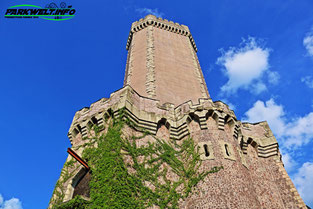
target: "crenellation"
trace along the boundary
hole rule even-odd
[[[174,23],[173,21],[169,21],[165,19],[159,18],[157,18],[153,15],[148,15],[144,18],[142,18],[138,21],[136,21],[132,24],[129,36],[127,41],[126,48],[128,51],[130,45],[132,41],[133,34],[147,27],[148,26],[152,26],[166,30],[172,32],[185,36],[188,36],[193,47],[195,51],[196,52],[197,52],[197,48],[193,39],[192,35],[191,35],[188,27],[184,25],[180,25],[179,23]]]
[[[88,121],[93,117],[97,118],[97,120],[102,121],[104,116],[103,112],[106,112],[109,106],[116,115],[119,109],[125,108],[127,109],[132,120],[142,128],[146,128],[155,134],[157,130],[156,131],[157,118],[165,117],[173,124],[170,133],[172,139],[180,139],[185,138],[188,132],[186,126],[186,115],[192,113],[198,116],[201,129],[206,129],[208,128],[206,124],[207,116],[208,111],[213,110],[218,117],[218,124],[219,129],[224,130],[225,118],[227,115],[230,120],[236,121],[233,117],[233,112],[226,108],[225,104],[218,102],[213,104],[217,104],[218,110],[215,109],[210,101],[201,99],[198,104],[194,104],[190,101],[187,102],[175,108],[172,105],[168,106],[162,106],[158,105],[158,101],[148,98],[142,97],[129,86],[127,86],[112,94],[110,99],[100,100],[90,106],[90,108],[85,108],[76,113],[71,127],[68,134],[69,138],[72,140],[73,136],[72,132],[78,129],[74,128],[79,124],[82,130],[82,137],[86,137]],[[230,112],[228,114],[221,112],[221,109],[225,109]],[[161,116],[157,116],[156,112],[161,113]],[[147,105],[153,103],[156,105]],[[133,101],[141,101],[137,103]],[[151,123],[146,121],[154,121]],[[116,99],[117,96],[120,99]],[[144,106],[140,105],[144,103]],[[154,107],[152,109],[148,107]]]

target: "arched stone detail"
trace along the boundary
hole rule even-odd
[[[73,197],[75,188],[79,182],[88,172],[84,167],[80,166],[80,167],[76,173],[75,173],[73,178],[70,181],[67,186],[67,187],[63,201],[64,202],[71,200]]]
[[[199,116],[194,113],[190,113],[187,118],[186,121],[187,126],[190,136],[196,141],[198,141],[201,128],[201,126]]]
[[[205,116],[206,118],[206,123],[209,130],[210,130],[214,129],[218,127],[218,119],[219,117],[217,113],[212,109],[208,111]]]
[[[86,132],[87,132],[86,136],[91,137],[94,135],[94,131],[93,127],[95,126],[99,126],[98,119],[94,116],[90,118],[86,124],[86,129],[87,127]]]
[[[225,121],[225,125],[224,125],[226,133],[227,131],[232,138],[233,136],[237,138],[237,132],[235,135],[235,128],[236,122],[233,117],[232,117],[229,115],[227,115],[224,120]]]
[[[258,143],[254,140],[252,139],[254,138],[249,137],[247,141],[248,146],[250,143],[252,146],[253,147],[257,150],[258,146]]]
[[[259,146],[257,142],[254,140],[252,139],[254,138],[249,137],[247,140],[247,154],[251,156],[249,157],[258,158],[258,146]]]
[[[71,132],[71,140],[72,144],[82,140],[83,137],[82,128],[80,125],[81,124],[77,124],[73,130]]]
[[[191,129],[190,125],[193,121],[194,123],[193,127],[194,125],[194,127],[198,127],[197,130],[199,129],[200,130],[201,128],[199,116],[194,113],[190,113],[187,118],[186,121],[189,131],[189,132],[191,131],[190,127]]]
[[[157,126],[156,135],[157,137],[165,140],[169,140],[170,138],[170,130],[171,126],[169,122],[164,118],[162,118],[158,121]]]
[[[114,118],[114,114],[112,109],[110,108],[103,114],[104,122],[106,123],[110,123],[113,118]]]

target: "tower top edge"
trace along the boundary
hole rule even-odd
[[[145,24],[150,25],[154,23],[153,21],[158,22],[156,23],[167,24],[165,25],[170,26],[178,28],[182,30],[184,30],[190,33],[188,26],[170,21],[164,18],[164,19],[160,17],[156,17],[155,15],[149,14],[143,18],[139,19],[139,20],[132,23],[132,25],[131,30],[138,26],[139,26],[144,23],[147,23]]]
[[[197,48],[193,38],[188,27],[188,26],[170,21],[166,19],[161,18],[151,14],[147,14],[144,18],[139,19],[139,20],[132,23],[131,27],[126,46],[127,51],[128,50],[131,43],[133,34],[149,26],[153,26],[167,31],[179,34],[185,36],[189,37],[190,41],[195,52],[197,52]]]

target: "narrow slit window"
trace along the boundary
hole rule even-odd
[[[225,144],[225,149],[227,156],[230,156],[229,149],[228,151],[228,146],[229,145]]]
[[[210,155],[210,152],[209,152],[207,144],[204,144],[203,146],[204,148],[206,158],[207,157],[211,156]]]

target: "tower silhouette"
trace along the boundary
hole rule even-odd
[[[138,140],[138,144],[147,145],[154,138],[159,138],[170,143],[174,141],[180,143],[191,137],[197,148],[201,162],[197,172],[205,172],[216,166],[224,166],[218,172],[210,174],[196,184],[191,194],[179,201],[178,208],[276,208],[307,208],[290,179],[282,162],[278,144],[266,121],[255,123],[244,123],[238,120],[228,105],[220,101],[213,101],[209,94],[197,56],[197,48],[193,38],[187,26],[150,15],[132,24],[126,47],[128,53],[123,87],[112,94],[109,99],[104,98],[76,112],[68,133],[72,146],[72,151],[81,157],[86,145],[93,137],[93,133],[89,128],[96,125],[101,133],[106,133],[114,118],[119,118],[123,109],[123,116],[135,126],[127,126],[123,131],[125,138],[145,132],[150,133]],[[93,177],[93,173],[69,154],[50,202],[49,207],[66,202],[79,195],[84,199],[90,200],[90,191],[89,182]],[[175,175],[168,175],[168,181],[175,181]],[[149,208],[160,208],[157,204]]]

